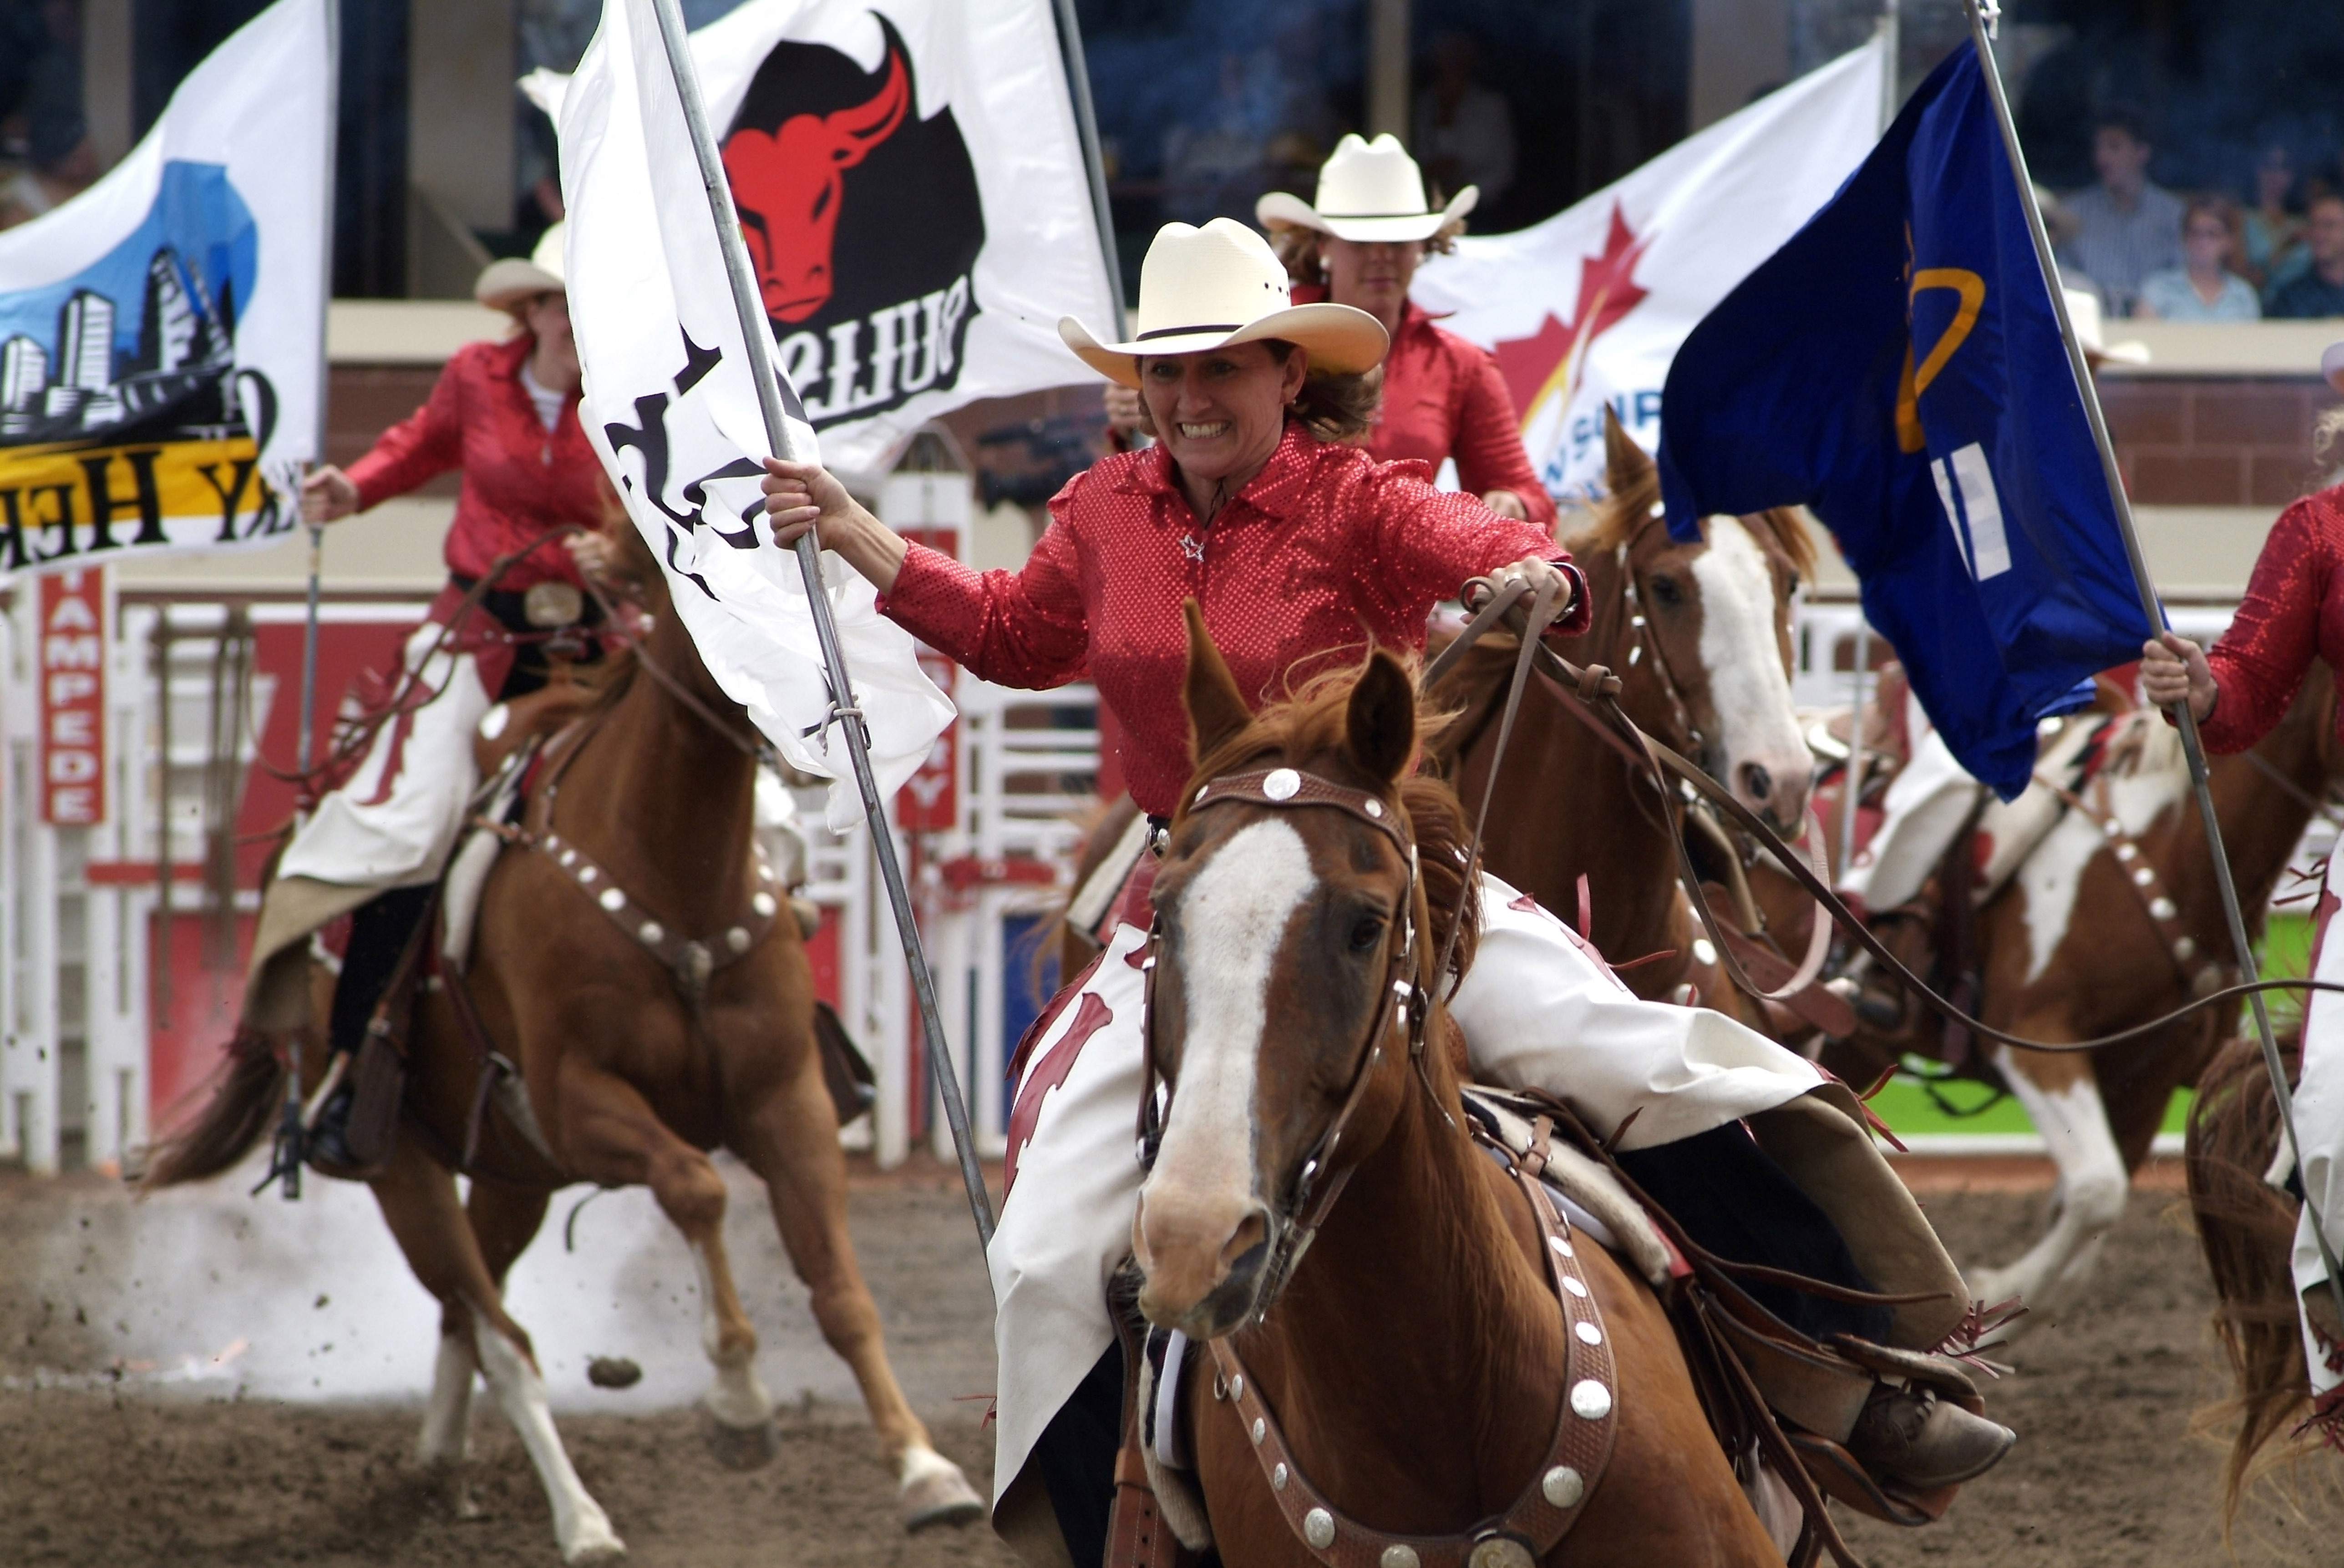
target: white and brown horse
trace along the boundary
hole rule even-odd
[[[1670,1322],[1649,1288],[1586,1237],[1535,1217],[1537,1198],[1478,1149],[1463,1127],[1450,1054],[1409,1024],[1415,997],[1430,990],[1460,880],[1461,815],[1446,788],[1412,773],[1420,721],[1410,679],[1399,661],[1377,653],[1360,674],[1255,716],[1194,620],[1188,699],[1200,760],[1154,887],[1162,936],[1151,984],[1150,1050],[1170,1089],[1158,1151],[1133,1223],[1142,1312],[1197,1345],[1180,1379],[1197,1498],[1174,1524],[1193,1549],[1208,1535],[1223,1562],[1253,1565],[1489,1563],[1753,1565],[1783,1561],[1712,1433]]]
[[[2113,721],[2132,728],[2137,758],[2092,784],[1975,914],[1982,986],[1974,1012],[1993,1028],[2052,1044],[2089,1040],[2153,1020],[2228,979],[2230,944],[2206,839],[2177,735],[2152,711]],[[2073,1301],[2127,1203],[2130,1178],[2147,1157],[2175,1090],[2196,1081],[2236,1014],[2204,1010],[2152,1035],[2086,1053],[2050,1053],[1977,1041],[1979,1074],[2006,1087],[2024,1106],[2058,1169],[2048,1223],[2040,1238],[2015,1262],[1968,1271],[1972,1295],[1992,1303],[2016,1296],[2038,1312]],[[2344,768],[2334,734],[2335,684],[2325,666],[2316,666],[2278,727],[2248,754],[2211,759],[2211,790],[2239,898],[2258,931],[2263,911],[2317,805]],[[1906,1050],[1942,1052],[1946,1045],[1932,1020],[1904,1039],[1861,1033],[1824,1047],[1821,1061],[1854,1083],[1873,1081]],[[2086,715],[2069,723],[2110,722]]]
[[[911,1526],[975,1519],[982,1505],[957,1467],[937,1453],[897,1383],[849,1238],[839,1123],[816,1048],[813,980],[799,930],[756,863],[747,717],[708,675],[647,551],[621,524],[656,624],[641,654],[668,678],[621,670],[597,709],[553,741],[525,819],[487,877],[468,967],[418,1000],[396,1138],[369,1185],[416,1276],[441,1304],[437,1367],[416,1452],[426,1467],[456,1467],[466,1455],[476,1372],[520,1434],[546,1492],[563,1562],[606,1561],[624,1552],[605,1512],[582,1484],[556,1432],[531,1341],[500,1300],[505,1274],[539,1230],[553,1191],[567,1184],[646,1185],[689,1244],[699,1276],[702,1342],[715,1375],[702,1403],[720,1458],[761,1463],[776,1451],[772,1400],[753,1368],[758,1341],[733,1283],[722,1235],[728,1188],[706,1151],[728,1147],[763,1180],[778,1230],[826,1341],[854,1370]],[[199,1119],[155,1151],[146,1185],[157,1188],[218,1174],[244,1155],[285,1101],[288,1045],[308,1086],[326,1065],[322,1028],[240,1035],[229,1070]],[[510,1092],[474,1097],[488,1070],[451,1000],[460,983],[493,1047],[519,1070]]]

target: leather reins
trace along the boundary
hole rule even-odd
[[[1639,728],[1618,705],[1619,678],[1601,665],[1575,666],[1534,638],[1524,637],[1522,658],[1533,661],[1554,687],[1589,710],[1586,716],[1617,734],[1623,744],[1641,756],[1646,776],[1664,799],[1671,794],[1671,777],[1724,813],[1773,857],[1831,920],[1932,1011],[1958,1027],[2014,1048],[2059,1054],[2092,1051],[2157,1032],[2198,1011],[2266,990],[2344,990],[2344,983],[2294,978],[2264,979],[2214,990],[2145,1023],[2086,1040],[2052,1043],[2013,1034],[1978,1020],[1930,988],[1856,917],[1800,853],[1703,770]],[[1479,577],[1466,585],[1465,598],[1478,611],[1463,631],[1424,670],[1420,688],[1429,690],[1455,666],[1466,648],[1500,622],[1524,623],[1516,609],[1528,587],[1518,578],[1503,585]],[[1751,979],[1723,935],[1681,834],[1672,834],[1680,882],[1729,975],[1739,988],[1754,996],[1769,995]]]

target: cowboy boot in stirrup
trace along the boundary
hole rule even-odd
[[[1925,1490],[1970,1481],[1999,1462],[2016,1442],[2016,1432],[1925,1390],[1916,1390],[1883,1380],[1874,1389],[1844,1446],[1869,1473]]]

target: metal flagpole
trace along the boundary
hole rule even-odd
[[[323,229],[320,303],[317,451],[321,461],[327,449],[328,404],[330,367],[327,339],[333,280],[336,190],[338,140],[339,0],[322,0],[327,39],[326,116],[328,141],[322,184],[320,217]],[[299,715],[297,769],[306,776],[312,764],[322,558],[323,524],[305,519],[308,538],[308,578]],[[298,515],[300,506],[300,490],[297,485],[292,499]]]
[[[1084,49],[1074,0],[1053,0],[1061,53],[1103,258],[1107,274],[1114,324],[1119,342],[1127,337],[1122,276]]]
[[[832,698],[831,718],[844,731],[886,891],[911,974],[931,1063],[982,1242],[989,1248],[994,1230],[994,1216],[938,1009],[934,982],[869,758],[867,732],[854,699],[822,577],[819,546],[811,529],[795,546]],[[771,328],[749,267],[732,196],[708,122],[677,0],[651,0],[706,190],[770,444],[783,460],[795,460],[773,359]]]
[[[2073,374],[2094,438],[2147,623],[2160,630],[2166,623],[2137,534],[2131,509],[2089,366],[2075,333],[2055,260],[1989,40],[1989,24],[2000,21],[1999,0],[1965,0],[1974,43],[2019,193],[2041,273],[2050,295]],[[2246,981],[2259,978],[2211,794],[2205,752],[2195,718],[2185,699],[2171,709],[2179,729],[2238,969]],[[2293,1100],[2261,993],[2248,998],[2289,1151],[2299,1171],[2303,1161],[2293,1113]],[[2344,1276],[2327,1234],[2324,1220],[2306,1181],[2304,1201],[2339,1315],[2344,1315]]]

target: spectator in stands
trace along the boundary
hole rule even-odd
[[[1484,203],[1500,201],[1515,178],[1517,146],[1511,106],[1503,94],[1473,79],[1478,49],[1471,36],[1451,32],[1440,39],[1433,50],[1433,75],[1415,117],[1413,146],[1426,176],[1439,188],[1452,190],[1477,187]]]
[[[2253,177],[2253,207],[2243,216],[2244,274],[2266,293],[2290,280],[2309,266],[2309,254],[2304,245],[2304,221],[2295,199],[2298,180],[2289,150],[2284,143],[2273,143],[2257,158]]]
[[[2241,221],[2238,207],[2229,197],[2218,194],[2199,194],[2187,201],[2182,224],[2183,266],[2152,273],[2143,281],[2136,316],[2180,321],[2238,321],[2258,319],[2261,314],[2259,298],[2252,286],[2234,270],[2241,246]]]
[[[2096,122],[2092,155],[2099,181],[2066,200],[2079,230],[2059,259],[2088,274],[2105,291],[2113,314],[2130,315],[2143,279],[2151,273],[2182,266],[2180,237],[2183,203],[2171,192],[2148,181],[2147,173],[2153,151],[2138,115],[2125,108],[2104,110]]]
[[[101,172],[95,148],[78,115],[36,116],[30,125],[30,165],[0,186],[0,230],[37,217],[88,188]]]
[[[2309,206],[2305,228],[2311,264],[2305,272],[2270,292],[2265,301],[2265,315],[2271,317],[2305,318],[2344,317],[2344,196],[2331,191],[2314,196]]]

